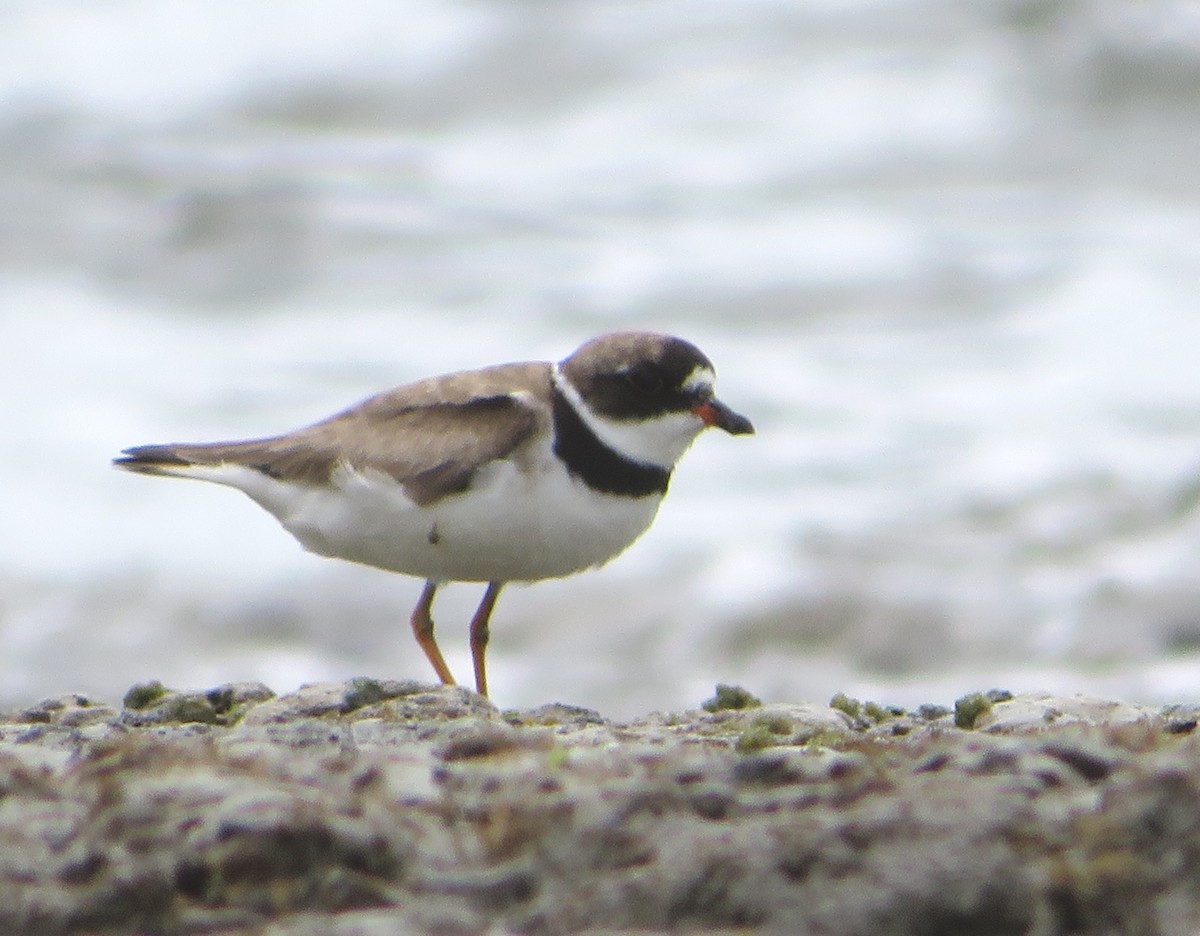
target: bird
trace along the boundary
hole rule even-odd
[[[701,431],[713,426],[735,436],[754,433],[752,422],[716,399],[714,364],[693,344],[676,336],[646,331],[620,331],[590,339],[560,362],[536,361],[502,364],[427,378],[380,393],[312,425],[280,435],[241,441],[139,445],[124,450],[112,464],[133,473],[202,480],[239,489],[273,516],[307,551],[425,579],[409,621],[416,640],[442,684],[456,685],[434,636],[433,601],[438,589],[447,582],[487,583],[468,628],[476,691],[487,697],[486,655],[492,613],[504,584],[559,578],[606,564],[637,540],[654,520],[678,461]]]

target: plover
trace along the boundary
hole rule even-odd
[[[410,621],[416,640],[444,685],[455,682],[435,640],[431,608],[439,585],[451,581],[488,583],[468,633],[477,691],[487,696],[485,657],[491,613],[504,584],[560,577],[604,564],[622,552],[649,527],[665,494],[675,464],[702,430],[713,425],[735,435],[754,432],[751,422],[715,399],[713,365],[699,349],[678,337],[648,332],[619,332],[592,339],[561,362],[512,363],[430,378],[389,390],[311,426],[269,438],[231,442],[144,445],[125,450],[113,464],[131,472],[206,480],[241,490],[272,515],[309,551],[426,579]]]

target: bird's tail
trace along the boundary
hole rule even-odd
[[[184,477],[226,483],[235,483],[227,475],[227,468],[243,465],[249,448],[260,445],[253,443],[174,444],[156,444],[136,446],[123,451],[121,456],[112,460],[115,467],[135,473],[173,477]]]

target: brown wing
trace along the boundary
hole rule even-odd
[[[549,365],[542,364],[516,364],[433,378],[391,390],[305,429],[277,437],[240,442],[143,446],[127,450],[117,464],[130,470],[154,472],[156,467],[229,463],[243,465],[278,479],[312,485],[327,483],[338,463],[346,463],[359,470],[374,470],[394,477],[417,503],[428,504],[465,489],[480,466],[509,454],[547,422],[544,408],[537,405],[550,391]]]

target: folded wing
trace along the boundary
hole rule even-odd
[[[386,474],[401,484],[410,498],[423,505],[464,490],[481,467],[510,453],[546,424],[544,413],[534,402],[549,388],[549,365],[523,363],[430,379],[391,390],[312,426],[285,435],[246,441],[191,444],[144,445],[128,449],[113,464],[134,472],[222,481],[211,469],[226,466],[248,468],[274,479],[299,485],[319,486],[329,482],[339,465]]]

